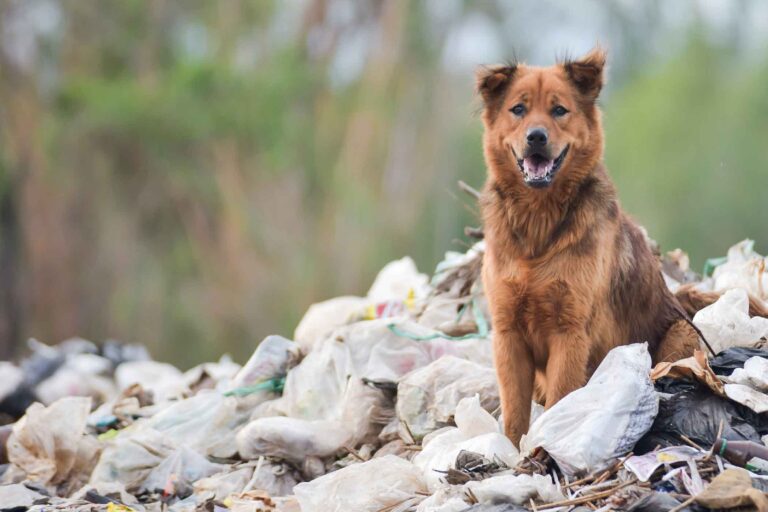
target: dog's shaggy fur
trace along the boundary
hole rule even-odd
[[[655,363],[689,356],[698,345],[698,336],[686,319],[686,313],[663,281],[658,260],[650,251],[644,231],[622,212],[613,185],[603,164],[603,131],[596,101],[603,84],[605,53],[598,48],[579,60],[569,60],[545,69],[516,64],[481,69],[477,77],[477,87],[483,101],[484,151],[489,176],[481,199],[487,245],[483,268],[483,280],[492,313],[494,354],[500,389],[505,432],[516,445],[528,428],[531,400],[535,394],[548,408],[585,382],[610,349],[622,344],[647,341]],[[530,140],[543,130],[546,135],[534,148]]]

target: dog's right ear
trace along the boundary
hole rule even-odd
[[[486,111],[497,111],[517,69],[517,65],[513,64],[511,65],[501,65],[488,67],[484,66],[478,69],[476,73],[476,87],[477,91],[481,96],[485,105]]]

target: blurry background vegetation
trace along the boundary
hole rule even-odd
[[[480,187],[485,176],[472,74],[477,64],[504,61],[514,53],[533,64],[546,64],[565,51],[578,55],[599,39],[610,51],[609,86],[603,98],[608,141],[606,159],[626,207],[667,250],[679,246],[691,252],[695,268],[744,237],[756,238],[759,251],[768,251],[768,3],[760,1],[614,1],[410,0],[0,0],[0,357],[6,357],[30,335],[50,343],[75,335],[99,341],[109,337],[147,344],[155,356],[186,366],[228,351],[242,361],[264,335],[275,332],[289,335],[308,304],[338,294],[364,294],[377,270],[388,260],[410,253],[427,273],[448,249],[461,249],[462,226],[478,223],[455,190],[458,178]]]

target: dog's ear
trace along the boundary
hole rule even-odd
[[[562,64],[567,76],[581,94],[589,101],[594,102],[597,98],[604,84],[604,71],[606,60],[606,51],[598,46],[591,50],[588,54],[577,60],[567,60]]]
[[[511,82],[517,68],[517,64],[508,64],[510,65],[484,66],[478,69],[476,73],[476,86],[477,92],[481,95],[487,111],[494,111],[498,109]]]

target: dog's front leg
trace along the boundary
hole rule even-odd
[[[534,378],[534,366],[532,356],[528,347],[515,331],[511,329],[499,329],[494,332],[493,340],[494,358],[499,386],[501,407],[505,433],[517,447],[522,435],[527,432],[529,424]]]
[[[546,378],[547,386],[545,408],[550,408],[567,394],[585,385],[587,380],[587,368],[589,356],[589,345],[588,340],[584,332],[558,334],[550,339],[550,348],[546,368]]]

